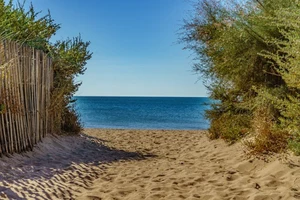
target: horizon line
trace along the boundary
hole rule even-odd
[[[208,98],[208,96],[154,96],[156,95],[151,96],[135,95],[129,96],[131,95],[119,95],[121,96],[113,95],[74,95],[74,97],[166,97],[164,98],[168,97],[172,98],[176,97],[181,98]]]

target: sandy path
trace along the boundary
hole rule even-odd
[[[202,131],[163,131],[141,130],[112,130],[88,129],[83,132],[93,137],[63,137],[59,138],[49,137],[32,152],[21,155],[15,155],[11,158],[0,158],[0,198],[21,199],[101,199],[105,200],[116,199],[134,200],[143,199],[252,199],[258,200],[263,199],[300,199],[300,163],[299,158],[291,156],[283,160],[275,159],[267,163],[261,160],[245,158],[240,143],[229,147],[222,140],[209,141]]]
[[[89,191],[84,192],[82,197],[99,197],[102,199],[256,199],[287,199],[300,198],[300,168],[294,166],[285,164],[277,159],[273,159],[273,161],[268,163],[255,159],[246,159],[240,144],[228,146],[222,141],[209,141],[203,133],[199,131],[137,131],[125,131],[113,132],[102,130],[87,130],[86,133],[100,138],[106,140],[105,144],[111,146],[128,151],[135,151],[155,156],[145,160],[116,163],[107,169],[105,174],[99,179],[95,181]]]

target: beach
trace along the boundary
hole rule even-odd
[[[126,130],[104,129],[85,129],[80,136],[48,136],[30,152],[0,158],[0,199],[98,199],[106,200],[172,199],[251,199],[255,200],[266,199],[300,199],[300,162],[299,158],[288,153],[258,158],[249,156],[241,142],[230,146],[221,140],[209,140],[206,135],[206,131],[194,130]]]

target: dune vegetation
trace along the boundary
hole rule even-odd
[[[51,104],[50,109],[54,116],[56,133],[79,133],[82,128],[80,121],[74,107],[74,101],[72,97],[82,83],[76,81],[76,76],[83,74],[86,68],[85,69],[86,62],[90,59],[92,54],[88,49],[90,42],[83,41],[80,35],[76,37],[54,42],[51,42],[51,37],[60,29],[60,25],[55,22],[52,18],[50,12],[44,16],[40,16],[40,12],[36,12],[32,4],[29,9],[25,8],[24,3],[14,4],[12,0],[7,3],[3,0],[0,0],[0,38],[3,40],[11,40],[30,47],[40,50],[49,55],[52,59],[54,74],[53,78],[54,82],[53,89],[51,93]],[[0,109],[6,106],[4,105],[0,105]]]
[[[253,153],[260,153],[279,152],[289,149],[293,150],[296,154],[300,154],[300,33],[300,2],[292,0],[258,0],[236,1],[221,1],[201,0],[196,4],[193,17],[185,21],[182,36],[180,40],[186,44],[186,48],[193,51],[196,55],[194,67],[195,71],[200,73],[204,79],[210,93],[210,97],[215,100],[211,110],[207,111],[206,116],[212,122],[209,132],[210,138],[222,138],[230,143],[238,141],[247,136],[248,140],[243,140]]]

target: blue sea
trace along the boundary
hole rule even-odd
[[[126,129],[161,129],[170,130],[168,129],[184,130],[207,129],[209,126],[209,122],[204,117],[205,110],[209,109],[210,98],[200,97],[202,98],[194,97],[88,97],[76,96],[77,102],[76,108],[81,117],[81,120],[85,128],[103,128]]]

